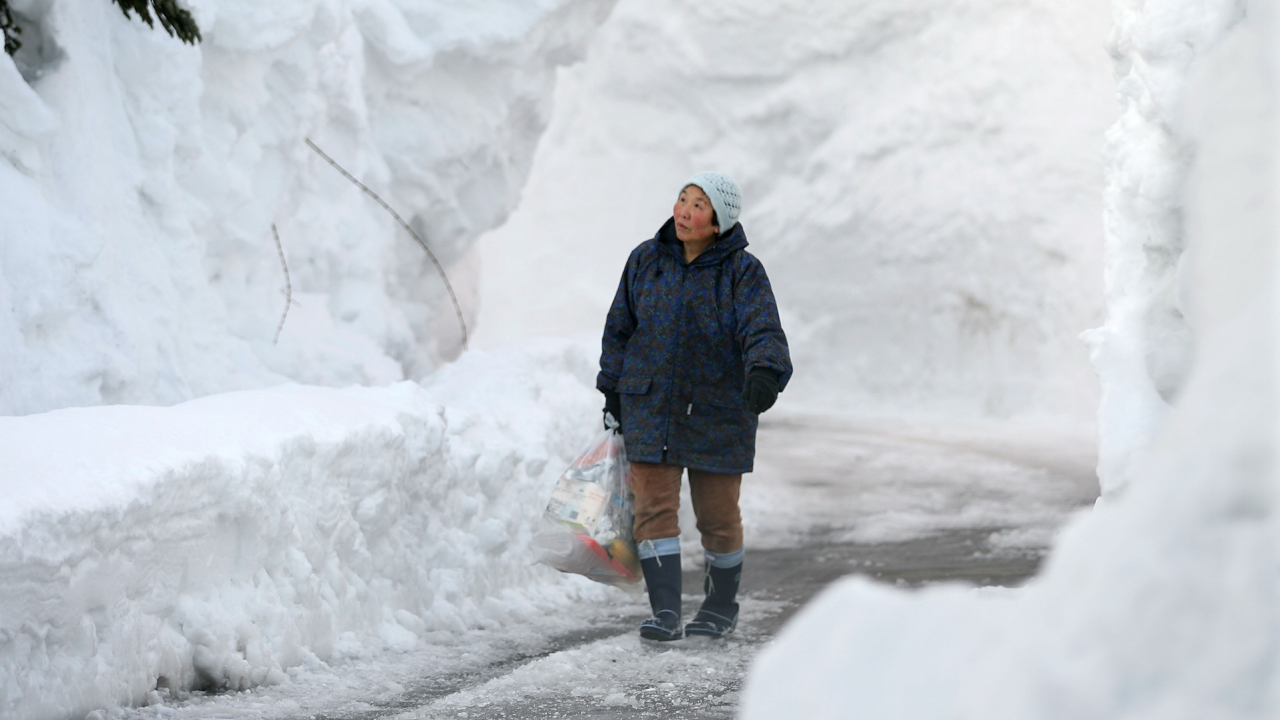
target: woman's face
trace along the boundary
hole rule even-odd
[[[675,204],[673,211],[677,238],[683,242],[703,242],[716,238],[719,230],[713,220],[714,210],[709,199],[703,191],[695,185],[689,185],[682,190]]]

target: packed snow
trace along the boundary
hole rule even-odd
[[[1112,43],[1125,113],[1111,133],[1108,254],[1109,322],[1095,337],[1095,360],[1103,380],[1103,502],[1063,531],[1041,577],[1018,592],[994,596],[953,586],[908,595],[853,579],[841,582],[815,601],[756,662],[744,693],[743,718],[845,718],[851,709],[876,718],[1267,718],[1280,714],[1276,622],[1276,451],[1277,203],[1280,16],[1273,2],[1119,1]]]
[[[1152,441],[1186,381],[1195,349],[1188,317],[1190,292],[1183,182],[1193,153],[1187,135],[1176,130],[1183,110],[1182,97],[1193,63],[1244,11],[1239,1],[1164,2],[1149,6],[1116,0],[1116,23],[1110,45],[1116,59],[1117,91],[1125,111],[1108,132],[1108,180],[1106,194],[1108,312],[1106,325],[1083,335],[1091,348],[1103,387],[1099,417],[1100,476],[1105,493],[1120,489],[1128,483],[1131,463]]]
[[[466,252],[480,233],[502,223],[522,188],[537,139],[548,119],[556,66],[573,60],[611,6],[610,0],[491,0],[466,3],[322,0],[277,0],[267,3],[202,0],[188,4],[205,37],[195,48],[126,16],[110,1],[12,0],[24,48],[0,61],[0,189],[5,207],[0,239],[0,414],[24,414],[94,404],[169,404],[208,394],[295,381],[321,385],[380,384],[422,377],[462,349],[462,334],[438,272],[396,221],[304,144],[308,137],[401,212],[441,259],[473,325],[477,267]],[[286,281],[272,226],[276,227],[297,303],[275,344]]]
[[[0,705],[6,717],[54,717],[143,702],[159,689],[240,689],[285,681],[285,671],[387,650],[408,650],[436,634],[533,619],[550,608],[601,594],[591,583],[535,566],[529,543],[554,480],[595,430],[594,371],[579,347],[548,346],[513,361],[475,353],[433,375],[428,383],[339,390],[292,385],[211,396],[172,407],[75,408],[0,420],[0,444],[7,468],[0,480],[0,578],[4,652],[0,654]]]
[[[750,527],[750,548],[799,547],[818,533],[828,542],[871,544],[903,541],[955,530],[991,529],[993,546],[1013,550],[1044,549],[1072,511],[1089,504],[1098,494],[1089,472],[1094,455],[1092,437],[1061,426],[1030,427],[1008,423],[931,424],[852,420],[827,416],[777,415],[763,418],[756,468],[742,497],[743,513]]]

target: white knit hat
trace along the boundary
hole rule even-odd
[[[713,172],[699,172],[686,181],[682,189],[692,185],[699,187],[708,197],[714,209],[721,235],[727,232],[738,222],[742,207],[742,194],[737,184],[725,174]]]

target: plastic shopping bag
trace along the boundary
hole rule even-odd
[[[633,537],[634,499],[632,495],[630,469],[622,436],[612,428],[600,434],[560,477],[544,513],[541,529],[532,542],[539,553],[539,561],[564,572],[582,574],[595,581],[613,585],[637,584],[640,576],[640,566]]]

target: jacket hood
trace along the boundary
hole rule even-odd
[[[721,261],[730,254],[749,245],[741,222],[737,222],[729,231],[718,238],[700,255],[694,260],[693,265],[713,264]],[[669,218],[655,235],[655,239],[660,247],[673,254],[683,262],[684,261],[683,244],[676,235],[674,218]]]

